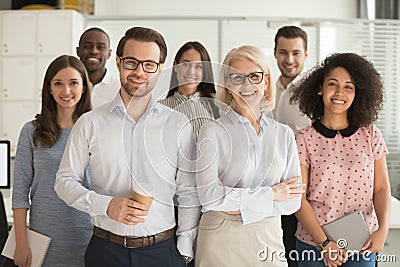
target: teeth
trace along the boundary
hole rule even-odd
[[[337,104],[343,104],[346,102],[342,100],[338,100],[334,99],[331,101]]]
[[[72,97],[67,98],[61,97],[61,99],[65,101],[69,101],[73,99]]]
[[[96,58],[88,58],[87,61],[93,61],[97,62],[100,60]]]
[[[245,96],[249,96],[255,94],[255,90],[254,92],[240,92],[241,95]]]

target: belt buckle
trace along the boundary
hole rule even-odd
[[[127,243],[127,236],[124,236],[123,244],[125,248],[134,248],[136,247],[128,246]]]

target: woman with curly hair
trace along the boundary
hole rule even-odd
[[[301,110],[313,121],[312,125],[296,133],[296,139],[299,152],[303,180],[307,191],[303,194],[301,208],[296,213],[299,223],[296,234],[297,240],[297,249],[300,255],[305,251],[321,252],[322,256],[317,259],[306,259],[300,257],[299,266],[325,266],[324,260],[327,266],[374,266],[375,253],[382,249],[388,232],[390,205],[390,188],[386,163],[387,149],[381,133],[372,123],[376,120],[383,104],[383,87],[380,76],[370,61],[354,53],[336,53],[326,58],[322,64],[314,68],[292,93],[291,101],[298,102]],[[370,235],[358,254],[348,257],[346,251],[328,238],[321,226],[358,210],[363,213]]]
[[[28,243],[26,230],[27,222],[27,211],[30,210],[29,228],[44,235],[48,236],[52,239],[42,266],[84,266],[84,252],[92,233],[92,226],[90,222],[90,217],[86,214],[66,205],[56,194],[54,190],[54,185],[56,174],[71,128],[80,116],[91,109],[90,95],[91,85],[85,67],[80,60],[72,56],[63,55],[53,60],[46,71],[42,89],[42,108],[41,113],[36,115],[35,120],[26,123],[21,131],[18,143],[15,164],[12,203],[16,241],[16,247],[13,261],[19,266],[26,267],[30,266],[32,259],[31,248]]]

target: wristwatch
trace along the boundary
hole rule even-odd
[[[328,245],[331,240],[327,237],[327,239],[321,243],[317,244],[317,246],[316,246],[319,251],[323,251],[327,245]]]
[[[192,260],[192,258],[188,256],[182,256],[182,257],[186,264],[190,263]]]

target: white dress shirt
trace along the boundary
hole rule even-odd
[[[177,232],[178,238],[178,249],[182,255],[193,257],[193,244],[196,237],[200,211],[193,171],[193,163],[185,159],[188,153],[193,153],[193,143],[192,128],[186,116],[161,104],[150,101],[146,111],[136,123],[127,112],[119,93],[114,100],[96,109],[81,116],[75,124],[69,137],[56,179],[55,189],[60,198],[70,205],[91,215],[92,224],[116,234],[126,236],[147,236],[162,232],[175,226],[173,197],[176,193],[179,206],[179,216]],[[114,197],[132,196],[133,186],[137,181],[150,183],[154,189],[153,195],[154,199],[144,223],[140,223],[134,226],[127,225],[113,220],[107,216],[106,211],[110,201]],[[90,180],[90,189],[85,188],[82,184],[85,168],[89,164]]]
[[[287,125],[295,132],[310,125],[311,125],[311,120],[305,115],[301,112],[298,105],[290,104],[290,94],[293,89],[296,85],[302,78],[305,73],[304,72],[296,76],[296,77],[293,81],[288,84],[286,88],[282,85],[281,78],[280,76],[276,82],[276,97],[275,108],[273,112],[274,119],[279,122]]]
[[[213,122],[206,124],[201,128],[199,136],[196,180],[197,182],[199,198],[202,205],[202,212],[211,211],[231,211],[240,210],[242,219],[244,224],[256,222],[266,217],[292,214],[300,208],[300,198],[282,201],[273,201],[272,186],[285,180],[301,174],[298,153],[293,133],[290,128],[262,115],[260,122],[261,131],[258,135],[249,121],[231,109],[226,115]]]
[[[101,82],[93,86],[92,92],[91,93],[91,97],[92,105],[93,109],[103,105],[113,100],[118,92],[121,86],[120,82],[119,77],[118,75],[112,75],[110,71],[106,71],[106,73]]]

